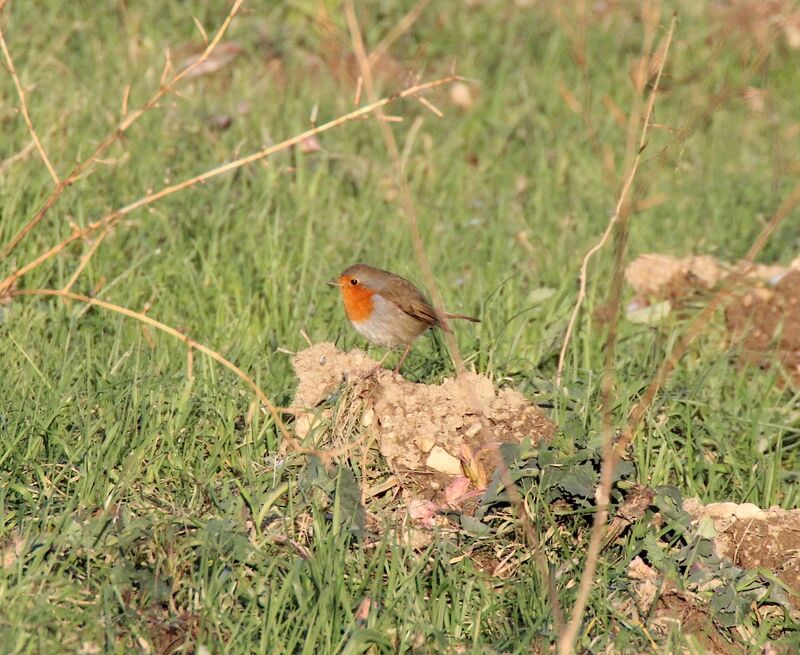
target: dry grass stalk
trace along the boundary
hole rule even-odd
[[[87,252],[82,256],[79,265],[61,291],[69,292],[88,263],[104,239],[108,234],[110,230],[110,226],[107,227],[97,236]]]
[[[383,57],[387,54],[392,45],[405,33],[410,29],[430,3],[431,0],[419,0],[405,16],[397,23],[368,55],[368,61],[370,68]]]
[[[24,159],[33,151],[36,150],[36,146],[35,141],[31,140],[22,150],[4,160],[0,164],[0,174],[3,174],[7,170],[11,168],[15,163]]]
[[[613,318],[608,336],[602,388],[604,452],[599,484],[595,493],[597,505],[584,566],[569,622],[558,640],[558,655],[567,655],[572,652],[587,604],[602,543],[604,529],[607,519],[615,460],[611,439],[611,399],[614,383],[613,368],[616,339],[616,318],[620,306],[631,191],[645,145],[658,89],[676,25],[674,17],[658,51],[658,69],[643,114],[637,103],[630,117],[626,154],[628,171],[612,217],[601,239],[584,257],[581,268],[581,288],[569,323],[559,359],[556,384],[560,383],[569,338],[586,294],[586,277],[589,259],[604,246],[615,227],[620,231],[617,246],[614,277],[610,293]],[[644,3],[642,12],[645,29],[643,51],[634,76],[636,99],[641,98],[647,82],[647,71],[654,55],[653,43],[660,18],[660,3]],[[635,137],[640,118],[642,122],[638,143]]]
[[[268,410],[290,448],[299,452],[305,452],[288,430],[282,420],[279,410],[269,399],[253,379],[238,367],[216,351],[192,339],[187,335],[174,328],[144,314],[100,299],[78,294],[62,289],[29,289],[12,291],[12,296],[43,296],[58,297],[84,303],[123,315],[164,332],[185,343],[190,350],[198,350],[231,371],[246,383],[254,392],[260,401]]]
[[[13,237],[0,254],[0,261],[6,258],[35,226],[41,221],[49,210],[58,200],[66,188],[75,182],[91,164],[97,161],[106,150],[123,136],[128,129],[146,113],[155,107],[163,96],[173,91],[176,85],[196,68],[204,63],[218,45],[244,0],[236,0],[214,38],[199,57],[191,65],[175,74],[168,82],[164,78],[171,65],[168,57],[160,87],[149,100],[137,110],[125,116],[119,124],[97,147],[88,158],[77,164],[65,179],[59,181],[53,171],[56,181],[56,187],[40,208],[25,226]],[[0,286],[0,296],[7,287],[4,281]],[[45,157],[43,148],[40,153]],[[33,132],[34,140],[38,140]],[[128,87],[125,98],[127,99]],[[30,123],[28,128],[32,130]]]
[[[590,73],[590,62],[587,58],[586,33],[589,28],[586,2],[570,3],[553,3],[552,12],[562,31],[570,42],[572,58],[582,75],[583,97],[587,99],[591,98]],[[611,188],[617,188],[616,174],[613,156],[610,150],[602,145],[589,104],[581,103],[576,96],[563,82],[559,80],[558,91],[570,110],[582,118],[589,141],[601,168],[606,184]],[[571,16],[565,13],[566,8],[573,10]]]
[[[615,209],[599,241],[586,252],[581,264],[579,279],[579,292],[569,320],[559,355],[556,376],[556,384],[560,386],[563,376],[563,372],[567,353],[575,325],[586,297],[588,277],[588,266],[590,261],[606,244],[615,227],[620,220],[623,211],[627,211],[632,186],[641,162],[641,157],[651,125],[650,121],[655,103],[656,96],[666,57],[661,58],[656,80],[652,87],[644,117],[637,111],[631,112],[629,122],[629,132],[636,129],[641,120],[641,130],[638,148],[633,155],[622,188],[619,193]],[[675,22],[674,17],[670,30],[666,38],[669,44],[674,30]],[[643,86],[646,80],[640,78],[640,82]],[[628,143],[632,143],[629,138]]]
[[[83,239],[97,231],[113,226],[123,217],[137,209],[151,204],[169,195],[207,181],[215,177],[255,162],[298,144],[306,139],[348,122],[365,116],[393,102],[460,79],[454,75],[429,82],[417,84],[402,91],[371,103],[333,120],[250,155],[219,166],[179,183],[165,187],[112,212],[90,224],[82,230],[77,230],[58,244],[48,249],[31,261],[15,271],[0,282],[0,297],[7,294],[18,280],[63,250],[73,242]]]
[[[20,102],[20,109],[29,132],[36,147],[55,184],[60,185],[60,180],[37,134],[30,117],[25,94],[14,66],[12,57],[8,49],[2,28],[0,28],[0,47],[3,53],[9,73],[13,80]]]

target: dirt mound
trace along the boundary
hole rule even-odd
[[[643,314],[651,319],[660,320],[673,309],[681,307],[693,299],[714,290],[724,280],[732,274],[745,271],[744,282],[733,291],[735,297],[726,305],[725,316],[730,346],[740,349],[742,362],[767,368],[775,361],[782,363],[793,384],[800,384],[800,258],[795,259],[789,267],[756,265],[751,267],[745,262],[729,264],[707,256],[680,258],[658,254],[646,254],[637,258],[626,269],[626,279],[636,295],[629,307],[629,317],[641,316],[642,308],[659,307],[653,303],[661,302],[660,311]]]
[[[728,307],[725,312],[727,326],[731,334],[732,343],[741,347],[744,360],[761,367],[768,367],[773,357],[781,362],[795,384],[800,384],[800,271],[791,271],[782,277],[774,288],[755,288],[746,292]]]
[[[665,299],[680,302],[699,291],[713,289],[722,281],[734,273],[745,271],[745,278],[755,285],[766,284],[773,284],[791,271],[800,271],[800,257],[794,260],[789,267],[777,265],[753,265],[743,261],[731,264],[706,255],[680,258],[664,254],[650,253],[639,256],[626,267],[625,279],[636,294],[636,301],[644,303]]]
[[[699,256],[680,259],[669,255],[659,254],[646,254],[640,256],[628,265],[625,271],[625,278],[641,302],[648,302],[654,299],[682,300],[697,289],[711,289],[728,274],[727,269],[710,256]]]
[[[744,616],[754,614],[759,622],[782,621],[787,614],[797,619],[800,613],[800,510],[789,511],[774,507],[764,510],[750,503],[721,502],[704,505],[697,499],[681,500],[679,512],[669,503],[659,504],[657,491],[655,504],[674,521],[673,525],[682,525],[681,536],[671,534],[674,550],[669,550],[662,541],[663,550],[646,548],[629,562],[627,571],[630,595],[614,598],[617,608],[637,622],[646,622],[653,635],[663,640],[679,626],[684,635],[690,635],[702,645],[703,652],[724,654],[750,652],[720,632],[719,626],[734,627],[745,643],[753,636],[745,626]],[[653,527],[662,529],[665,514],[653,514]],[[664,556],[668,551],[671,557],[668,565]],[[662,500],[672,496],[668,493],[661,495]],[[796,652],[782,649],[776,652]]]
[[[800,609],[800,527],[800,510],[785,510],[777,507],[763,510],[752,504],[740,504],[725,502],[702,505],[698,500],[687,499],[683,507],[697,523],[704,518],[711,521],[715,532],[714,545],[716,554],[729,560],[741,568],[755,571],[764,570],[772,572],[791,590],[789,600],[795,609]]]
[[[488,377],[468,372],[457,379],[446,379],[440,384],[421,384],[408,381],[399,375],[379,367],[377,362],[358,349],[345,354],[330,343],[319,343],[293,356],[293,365],[300,381],[289,411],[296,416],[295,431],[301,439],[312,436],[318,449],[343,446],[349,441],[374,442],[391,471],[404,480],[411,478],[430,492],[422,495],[429,499],[459,478],[467,477],[475,489],[484,488],[495,467],[495,454],[500,443],[517,443],[528,436],[534,442],[551,437],[555,427],[539,408],[512,389],[496,389]]]

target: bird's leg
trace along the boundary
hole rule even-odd
[[[376,375],[382,368],[383,364],[390,353],[391,354],[393,351],[393,349],[388,349],[381,358],[377,364],[373,368],[364,378],[370,378]]]
[[[408,344],[405,349],[399,361],[394,370],[395,373],[399,373],[402,365],[409,353],[411,349],[411,344]]]

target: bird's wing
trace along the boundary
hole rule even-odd
[[[413,284],[396,275],[393,284],[388,288],[381,289],[380,293],[385,299],[407,314],[423,322],[432,327],[440,325],[440,321],[435,310],[425,296]]]

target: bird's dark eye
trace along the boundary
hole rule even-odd
[[[356,279],[351,279],[350,282],[350,284],[354,286],[358,284],[358,280]]]

